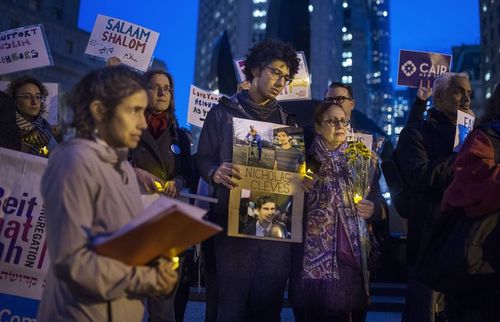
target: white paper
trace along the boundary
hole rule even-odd
[[[138,70],[145,71],[147,70],[152,59],[154,50],[158,41],[159,33],[136,24],[120,19],[102,15],[98,15],[95,22],[85,53],[94,56],[102,58],[106,60],[111,57],[115,57],[119,58],[121,62]]]

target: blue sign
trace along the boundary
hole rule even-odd
[[[419,87],[420,81],[423,80],[423,84],[427,84],[429,80],[431,88],[436,77],[450,70],[452,56],[445,54],[426,52],[404,50],[400,50],[398,69],[397,85],[412,87]]]
[[[39,300],[30,299],[11,295],[4,294],[0,294],[0,321],[35,321],[39,304]]]

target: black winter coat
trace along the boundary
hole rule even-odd
[[[453,163],[456,155],[453,151],[453,147],[455,135],[455,126],[447,116],[439,110],[433,108],[428,111],[428,119],[405,127],[401,132],[395,153],[399,170],[405,185],[411,190],[416,201],[411,206],[416,208],[415,215],[408,217],[408,233],[407,256],[409,265],[415,265],[418,256],[419,246],[429,231],[433,222],[440,214],[440,207],[444,192],[452,180],[453,172]]]
[[[170,127],[163,132],[156,141],[148,129],[144,130],[139,143],[137,147],[130,151],[129,159],[133,166],[144,170],[156,176],[164,182],[178,178],[184,181],[185,185],[189,188],[193,189],[195,177],[191,155],[190,143],[186,133],[175,127]],[[176,147],[180,148],[180,153],[176,154],[175,151],[179,152]]]

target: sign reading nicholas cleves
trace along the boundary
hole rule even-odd
[[[102,58],[106,60],[112,57],[118,57],[122,63],[130,66],[138,70],[146,71],[150,64],[155,47],[160,33],[120,19],[102,15],[98,15],[95,22],[85,53],[94,56]]]
[[[398,69],[397,85],[412,87],[419,87],[421,80],[424,87],[429,80],[431,88],[436,77],[446,72],[450,72],[451,60],[451,55],[436,53],[404,50],[400,50]]]

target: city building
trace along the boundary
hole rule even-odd
[[[333,81],[339,81],[352,85],[356,97],[357,108],[389,133],[393,129],[392,115],[388,110],[392,104],[392,82],[389,75],[390,71],[389,11],[389,0],[335,0],[329,1],[317,0],[303,1],[302,6],[294,1],[294,5],[309,12],[309,19],[294,21],[295,24],[309,24],[298,28],[309,30],[309,47],[302,50],[311,54],[307,58],[312,79],[311,89],[313,98],[322,100],[326,87]],[[286,3],[281,0],[200,0],[197,40],[195,76],[195,85],[210,90],[217,90],[217,77],[210,74],[214,40],[227,30],[233,58],[243,57],[251,46],[266,38],[268,25],[282,24],[275,11],[284,12]]]
[[[500,65],[500,2],[492,0],[479,0],[480,18],[481,56],[481,62],[480,67],[483,86],[483,97],[487,99],[490,97],[495,85],[500,81],[500,70],[497,70]]]

